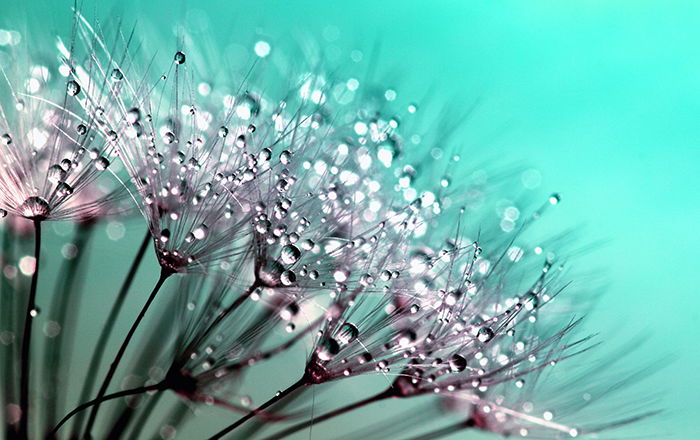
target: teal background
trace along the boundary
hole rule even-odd
[[[599,1],[381,1],[323,2],[301,1],[224,1],[180,2],[154,0],[86,3],[83,9],[98,17],[119,16],[173,39],[172,24],[208,21],[206,32],[213,41],[250,43],[258,33],[275,47],[290,38],[314,39],[332,55],[358,48],[368,54],[379,43],[376,72],[397,90],[401,100],[420,102],[427,95],[434,111],[442,103],[458,109],[478,104],[456,143],[464,160],[492,160],[492,166],[519,164],[536,167],[542,174],[541,197],[558,190],[564,200],[551,221],[553,231],[573,226],[584,243],[604,243],[577,259],[575,264],[603,275],[610,286],[586,325],[616,343],[641,334],[649,337],[645,345],[626,361],[660,370],[640,387],[650,395],[659,396],[666,411],[644,427],[653,438],[694,439],[699,434],[700,399],[698,294],[700,254],[700,124],[700,2],[675,0]],[[32,3],[14,2],[0,4],[3,26],[28,17],[31,26],[39,25],[68,34],[70,1]],[[107,308],[105,299],[122,278],[122,269],[98,273],[96,268],[86,280],[106,287],[85,302],[97,315]],[[134,221],[126,231],[133,245],[114,251],[112,261],[128,261],[142,235],[143,226]],[[345,427],[389,415],[390,405],[378,405],[367,412],[338,420]],[[314,439],[332,436],[332,427],[321,425],[314,430]],[[83,325],[86,340],[92,340],[99,320]],[[144,269],[137,280],[144,290],[152,281]],[[141,301],[133,298],[128,314],[135,314]],[[621,439],[638,432],[633,429],[619,432]],[[211,432],[206,417],[197,427]],[[348,393],[362,395],[350,386]]]

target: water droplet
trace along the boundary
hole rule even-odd
[[[113,81],[118,82],[122,80],[124,76],[120,69],[116,68],[114,68],[111,73],[111,78]]]
[[[26,199],[20,207],[19,211],[22,216],[29,219],[42,219],[46,218],[49,213],[50,209],[49,205],[47,201],[40,197],[33,196]]]
[[[454,372],[460,372],[466,369],[467,365],[467,363],[466,359],[462,356],[458,354],[454,354],[450,360],[449,363],[450,369]]]
[[[135,107],[130,109],[127,113],[126,118],[127,122],[131,124],[135,124],[139,122],[141,118],[141,113],[139,109]]]
[[[397,342],[400,348],[406,348],[415,342],[417,337],[415,331],[408,329],[404,329],[398,333],[397,338]]]
[[[8,212],[5,210],[4,209],[0,209],[0,218],[3,218],[7,216]]]
[[[87,131],[87,127],[83,124],[78,124],[76,128],[77,133],[80,135],[85,135]]]
[[[335,338],[339,344],[344,345],[348,344],[354,341],[359,336],[359,331],[356,326],[351,323],[346,322],[340,326]]]
[[[286,270],[281,274],[280,279],[281,283],[285,286],[289,286],[293,284],[296,280],[296,276],[294,272],[290,270]]]
[[[56,184],[56,183],[64,181],[66,177],[66,171],[59,165],[54,165],[49,168],[47,175],[47,179],[52,183]]]
[[[175,135],[171,132],[166,132],[163,136],[162,140],[163,140],[164,143],[168,145],[173,143],[175,140]]]
[[[281,152],[279,157],[280,163],[284,164],[282,165],[287,165],[290,163],[291,159],[291,153],[287,150],[285,150]]]
[[[68,184],[64,182],[60,182],[57,186],[56,190],[56,194],[61,197],[65,197],[69,196],[73,194],[73,187]]]
[[[488,327],[481,327],[478,332],[477,334],[477,338],[480,342],[485,343],[489,341],[494,337],[494,333],[492,329]]]
[[[561,197],[559,193],[553,193],[549,198],[549,203],[552,205],[556,205],[561,201]]]
[[[321,344],[317,351],[317,356],[319,360],[325,361],[329,361],[333,359],[337,355],[340,350],[340,347],[337,341],[331,338],[325,338],[321,343]]]
[[[110,164],[110,162],[107,158],[103,157],[99,157],[97,160],[96,158],[94,162],[96,169],[102,171],[106,169],[107,169]]]
[[[4,145],[9,145],[12,143],[12,139],[10,135],[8,133],[4,133],[0,138],[1,138]]]
[[[201,224],[201,225],[193,230],[192,233],[195,239],[200,240],[202,240],[206,238],[208,234],[208,228],[205,224]]]
[[[69,80],[67,83],[67,93],[71,96],[75,96],[79,94],[81,90],[80,86],[77,82],[73,80]]]
[[[169,229],[163,229],[161,232],[160,236],[159,238],[162,243],[166,243],[169,241],[170,237],[170,233]]]
[[[525,309],[529,311],[531,311],[535,309],[539,306],[539,300],[538,296],[534,293],[533,292],[529,292],[523,297],[523,301]]]
[[[364,286],[370,286],[374,284],[374,277],[370,274],[365,274],[360,277],[360,283]]]
[[[229,131],[227,127],[221,126],[218,131],[218,135],[220,138],[224,138],[228,135]]]
[[[289,265],[293,264],[297,262],[301,256],[301,251],[294,245],[288,245],[284,246],[281,252],[281,258],[284,263]]]
[[[185,63],[186,59],[186,57],[184,53],[180,51],[179,51],[175,53],[174,60],[177,65]]]
[[[295,303],[290,303],[279,312],[280,316],[283,320],[288,321],[294,318],[299,312],[299,306]]]

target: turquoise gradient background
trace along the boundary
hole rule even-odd
[[[493,160],[492,165],[521,163],[536,167],[543,176],[541,197],[558,190],[563,196],[562,208],[556,212],[553,229],[574,227],[584,243],[604,243],[575,262],[603,274],[610,287],[587,323],[589,328],[618,343],[643,333],[649,340],[628,362],[653,363],[660,371],[642,385],[650,396],[662,395],[661,406],[668,410],[644,427],[653,438],[691,439],[700,437],[700,323],[697,306],[700,277],[700,69],[700,1],[661,0],[479,1],[379,1],[325,2],[280,0],[179,2],[154,0],[85,3],[84,10],[99,17],[123,16],[125,23],[140,22],[173,39],[173,24],[208,21],[207,35],[215,41],[255,41],[257,33],[273,45],[294,38],[314,39],[331,54],[360,49],[368,53],[380,42],[376,70],[409,102],[428,96],[433,108],[437,102],[458,110],[479,102],[458,140],[464,160]],[[8,17],[26,18],[67,35],[70,28],[69,1],[2,3],[0,12]],[[367,411],[338,420],[337,430],[389,415],[390,405],[378,405]],[[126,230],[135,250],[144,228],[135,222]],[[314,430],[314,438],[333,438],[333,427],[321,425]],[[91,298],[86,306],[105,311],[105,298]],[[127,261],[133,251],[124,245],[113,257]],[[92,340],[98,322],[85,324],[86,340]],[[137,279],[143,290],[151,283],[146,270]],[[90,273],[87,282],[106,279],[104,274]],[[108,284],[119,282],[122,272],[114,270]],[[141,301],[136,297],[127,314],[135,314]],[[637,433],[634,429],[620,432],[621,439]],[[205,418],[197,427],[210,432]]]

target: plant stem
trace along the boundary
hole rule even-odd
[[[124,354],[135,332],[139,325],[163,284],[174,273],[162,267],[161,273],[157,282],[147,300],[136,319],[129,330],[118,351],[98,392],[96,399],[99,402],[92,408],[84,433],[84,438],[91,438],[90,434],[98,413],[100,406],[99,400],[104,396],[109,385]]]
[[[389,398],[395,397],[395,394],[391,388],[389,388],[375,395],[326,413],[322,415],[305,421],[273,434],[263,440],[276,440],[284,438],[294,433],[318,423],[321,423],[327,420],[367,405]]]
[[[151,239],[150,231],[147,230],[138,251],[133,260],[126,276],[120,288],[119,292],[102,329],[99,336],[86,373],[86,378],[81,391],[78,402],[84,402],[89,398],[95,383],[99,366],[103,359],[104,353],[118,317],[122,309],[124,302],[132,284],[137,271],[140,266]],[[84,413],[81,413],[77,418],[73,426],[73,435],[70,437],[77,437],[82,428]]]
[[[18,433],[20,439],[27,439],[29,426],[28,422],[29,418],[29,385],[31,372],[30,367],[30,347],[33,319],[36,313],[35,306],[37,288],[40,265],[41,237],[41,220],[33,220],[35,235],[35,244],[34,249],[35,265],[26,309],[21,351],[20,366],[20,406],[21,414],[19,424]]]
[[[66,366],[62,361],[65,358],[70,358],[72,339],[70,329],[74,328],[72,324],[79,308],[80,296],[80,287],[75,290],[76,280],[84,257],[87,253],[86,249],[91,236],[93,223],[79,224],[73,242],[77,249],[75,257],[69,260],[64,260],[60,271],[63,281],[60,291],[54,294],[49,312],[49,317],[60,326],[60,330],[53,340],[47,341],[44,351],[44,389],[48,391],[48,401],[44,417],[47,428],[55,424],[57,413],[63,410],[63,400],[66,394],[59,391],[59,385],[65,377],[62,373]]]
[[[75,408],[65,416],[61,420],[48,434],[47,437],[55,437],[59,429],[71,418],[76,414],[94,405],[97,405],[105,401],[111,400],[116,398],[144,393],[151,391],[158,391],[163,389],[164,384],[162,382],[157,384],[147,386],[143,386],[118,392],[100,397],[84,403]]]
[[[286,397],[298,389],[309,384],[307,377],[303,375],[303,377],[286,389],[280,392],[257,408],[249,412],[232,424],[207,439],[209,440],[217,440],[239,427],[262,411]]]

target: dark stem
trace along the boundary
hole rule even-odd
[[[326,413],[317,417],[305,421],[273,434],[263,440],[276,440],[284,438],[290,435],[315,424],[320,423],[364,406],[389,398],[395,397],[395,394],[391,387],[377,394],[356,402]]]
[[[29,399],[30,365],[30,347],[33,319],[36,312],[35,308],[35,304],[40,264],[41,236],[41,220],[33,220],[35,235],[35,244],[34,249],[35,265],[34,272],[32,276],[30,291],[26,310],[21,350],[20,367],[20,403],[21,417],[19,423],[18,433],[20,439],[28,439]]]
[[[302,378],[283,391],[280,392],[257,408],[249,412],[234,423],[225,428],[209,438],[208,440],[216,440],[221,438],[234,430],[264,410],[283,399],[298,389],[309,384],[307,377],[303,376]]]
[[[431,440],[440,438],[460,431],[471,427],[474,425],[462,421],[461,422],[438,429],[424,434],[413,437],[406,440]]]
[[[63,400],[66,396],[58,388],[64,376],[62,372],[66,366],[62,360],[70,357],[72,339],[70,329],[74,329],[73,322],[79,308],[80,296],[80,287],[74,290],[82,263],[91,234],[93,223],[79,225],[75,235],[74,244],[78,251],[74,258],[65,260],[59,273],[63,275],[63,282],[60,291],[54,294],[49,312],[49,318],[60,326],[60,330],[53,340],[47,342],[44,351],[44,389],[48,391],[48,401],[45,416],[46,428],[52,426],[56,421],[57,413],[63,409]]]
[[[116,299],[111,309],[99,336],[88,367],[85,380],[78,401],[83,402],[87,400],[92,392],[97,377],[97,373],[110,337],[118,317],[122,309],[125,300],[135,277],[137,271],[140,266],[151,239],[150,231],[147,230],[138,251],[133,260],[126,276],[122,284]],[[73,433],[72,437],[78,437],[78,433],[81,431],[84,412],[78,416],[73,426]]]
[[[118,392],[100,397],[84,403],[78,406],[61,419],[61,421],[48,433],[47,437],[55,437],[59,429],[70,419],[76,414],[92,406],[97,405],[105,401],[111,400],[116,398],[144,393],[151,391],[159,391],[164,389],[164,385],[162,382],[157,384],[147,386],[143,386]]]
[[[100,406],[99,400],[104,396],[109,385],[124,354],[136,330],[163,284],[174,273],[162,267],[160,276],[157,282],[147,300],[136,319],[129,330],[109,368],[108,372],[98,392],[96,399],[98,402],[92,409],[83,436],[85,438],[91,438],[90,434],[98,413]]]

